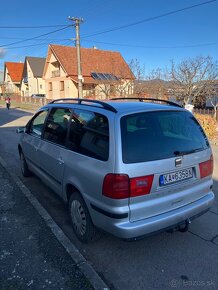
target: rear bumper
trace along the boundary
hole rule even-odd
[[[209,210],[212,205],[214,200],[214,196],[213,192],[209,192],[206,196],[190,204],[174,210],[169,212],[152,217],[134,222],[125,221],[123,222],[121,221],[115,222],[108,228],[111,233],[116,236],[126,239],[130,239],[139,237],[151,234],[173,228],[184,223],[187,219],[191,220],[199,216]]]

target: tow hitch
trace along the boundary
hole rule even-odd
[[[189,219],[188,218],[185,222],[185,226],[181,225],[179,227],[179,231],[182,232],[187,232],[189,228],[190,223],[191,225],[191,220]]]

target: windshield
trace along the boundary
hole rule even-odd
[[[209,144],[206,136],[198,122],[190,112],[180,111],[160,111],[156,112],[139,113],[126,116],[121,118],[121,127],[122,145],[123,163],[130,163],[150,161],[158,160],[192,153],[203,150],[209,147]]]

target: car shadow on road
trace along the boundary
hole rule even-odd
[[[14,122],[15,121],[21,118],[25,118],[29,117],[30,118],[33,114],[33,113],[17,109],[13,108],[8,110],[6,108],[0,107],[0,127],[4,126],[5,128],[8,123],[8,126],[6,127],[11,127]],[[18,125],[19,127],[19,124]]]

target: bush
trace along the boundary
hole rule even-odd
[[[211,115],[207,115],[197,114],[196,112],[195,116],[203,128],[206,134],[209,139],[213,139],[215,137],[216,131],[216,121]]]

